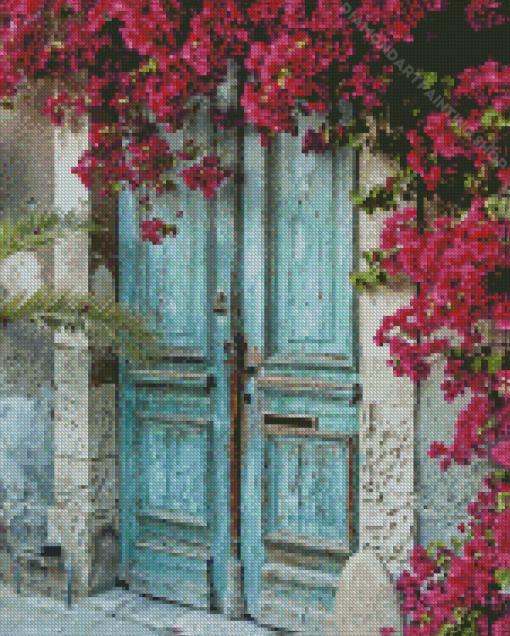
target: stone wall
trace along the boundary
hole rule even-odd
[[[13,582],[13,555],[23,548],[44,542],[62,544],[64,558],[73,565],[74,595],[87,595],[93,590],[114,585],[116,573],[114,563],[118,547],[112,548],[118,539],[118,498],[115,423],[115,384],[91,386],[88,342],[81,336],[37,332],[28,323],[11,325],[0,333],[0,572],[5,580]],[[21,88],[16,111],[0,111],[0,216],[17,221],[19,208],[29,206],[52,207],[63,214],[73,210],[87,217],[91,207],[90,194],[70,171],[88,144],[87,122],[82,119],[56,130],[48,117],[40,116],[40,109],[50,90],[46,86],[33,96]],[[111,276],[101,270],[89,280],[89,239],[83,232],[57,240],[55,246],[16,254],[0,263],[0,285],[8,296],[21,293],[28,299],[43,283],[50,287],[86,294],[91,286],[99,293],[112,295]]]
[[[0,578],[11,581],[13,555],[23,549],[42,542],[47,538],[49,512],[54,500],[52,412],[53,408],[53,351],[51,335],[37,330],[28,321],[10,324],[0,332]],[[33,204],[47,206],[51,204],[53,189],[53,141],[51,127],[39,111],[46,93],[42,92],[28,98],[22,89],[17,111],[0,110],[0,219],[15,221],[19,218],[19,209]],[[52,258],[51,249],[42,249],[35,252],[17,253],[0,262],[0,284],[4,298],[21,293],[28,297],[44,283],[48,284],[51,278]]]

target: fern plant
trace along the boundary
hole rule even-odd
[[[54,330],[60,328],[73,332],[80,328],[98,351],[104,349],[138,362],[146,361],[151,357],[157,357],[159,346],[157,337],[147,317],[129,309],[111,299],[104,299],[91,294],[74,294],[70,291],[58,292],[42,285],[37,291],[26,298],[26,294],[9,295],[4,291],[4,298],[0,300],[0,318],[5,328],[11,321],[28,320],[37,328]],[[90,221],[79,220],[73,210],[63,217],[53,211],[22,211],[22,218],[14,222],[8,219],[0,220],[0,262],[20,251],[31,251],[53,244],[56,238],[65,236],[65,230],[78,231],[101,231],[101,226]]]

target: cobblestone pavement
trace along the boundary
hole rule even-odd
[[[43,596],[18,596],[9,586],[0,586],[0,636],[151,636],[169,634],[185,636],[277,636],[277,632],[265,630],[245,621],[232,621],[222,617],[145,598],[124,590],[116,589],[81,600],[68,609],[62,601]]]

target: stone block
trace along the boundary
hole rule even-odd
[[[391,627],[395,629],[394,636],[403,636],[403,622],[398,599],[396,591],[387,571],[383,564],[371,550],[362,550],[350,558],[340,576],[337,589],[333,620],[340,636],[380,636],[380,627]]]
[[[90,411],[89,432],[89,457],[94,458],[102,458],[116,455],[116,432],[115,428],[116,424],[115,413],[116,406],[115,401],[116,386],[113,384],[105,384],[98,387],[91,387],[89,406]]]

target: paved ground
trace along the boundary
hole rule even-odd
[[[9,587],[0,585],[0,636],[151,636],[169,634],[188,636],[277,636],[277,632],[265,630],[245,621],[230,621],[226,618],[147,599],[121,589],[117,589],[85,599],[68,609],[63,602],[50,598],[38,596],[19,596]]]

